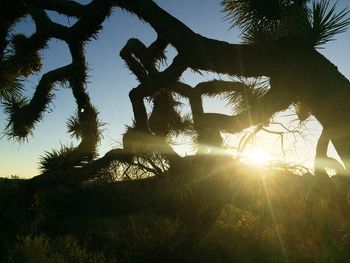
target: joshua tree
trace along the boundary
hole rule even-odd
[[[323,127],[325,136],[319,141],[323,143],[318,149],[318,158],[326,157],[325,146],[331,140],[346,167],[350,170],[350,83],[337,69],[334,65],[317,51],[317,47],[332,39],[334,35],[343,31],[350,23],[345,10],[337,13],[334,6],[323,0],[308,5],[307,0],[223,0],[222,5],[234,25],[242,28],[244,44],[232,44],[204,37],[194,32],[181,22],[163,10],[151,0],[94,0],[86,5],[67,0],[6,0],[0,12],[0,95],[9,115],[7,130],[9,136],[24,139],[42,117],[51,98],[54,85],[60,82],[71,87],[78,106],[77,114],[69,123],[69,131],[82,140],[77,148],[64,151],[68,167],[83,165],[93,159],[99,136],[97,112],[91,104],[84,87],[86,80],[86,66],[84,58],[84,45],[96,35],[113,8],[121,8],[134,14],[151,25],[159,36],[148,48],[138,39],[130,39],[120,54],[140,82],[139,86],[131,90],[130,95],[136,124],[124,136],[124,150],[113,150],[94,164],[104,165],[114,159],[131,162],[133,156],[145,150],[145,138],[149,145],[149,150],[163,152],[172,164],[180,159],[165,142],[164,138],[172,131],[184,129],[189,123],[182,120],[175,108],[174,92],[189,99],[192,112],[193,125],[200,143],[211,146],[221,146],[220,131],[235,133],[253,125],[265,125],[274,114],[287,108],[292,104],[307,105],[308,112],[316,117]],[[21,96],[20,79],[40,69],[40,59],[37,53],[52,38],[58,38],[68,44],[72,58],[71,64],[44,74],[32,99],[28,101]],[[177,80],[187,68],[228,74],[233,76],[258,78],[264,76],[269,78],[269,87],[261,90],[240,82],[212,81],[201,83],[193,88]],[[230,91],[245,101],[245,106],[233,116],[203,112],[202,95],[214,95]],[[19,35],[9,36],[9,28],[24,15],[31,15],[36,25],[36,32],[30,37]],[[79,19],[74,25],[68,27],[54,23],[46,14],[45,10],[53,10],[61,14]],[[170,66],[160,73],[156,64],[164,58],[164,51],[169,44],[178,51]],[[144,98],[152,98],[154,107],[149,119],[144,103]],[[53,154],[47,158],[52,161]]]

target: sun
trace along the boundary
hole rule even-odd
[[[262,149],[258,148],[253,148],[244,154],[244,155],[251,164],[253,164],[260,165],[272,160],[272,157],[270,153]]]

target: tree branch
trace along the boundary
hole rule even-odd
[[[25,138],[32,130],[37,122],[40,121],[51,100],[53,95],[51,93],[55,83],[60,82],[66,81],[71,73],[72,68],[71,64],[63,67],[53,70],[43,75],[39,83],[31,100],[28,104],[20,105],[16,106],[17,101],[16,100],[8,102],[7,110],[10,115],[8,120],[8,124],[6,130],[7,134],[12,137],[17,137],[21,139]]]
[[[251,106],[251,108],[245,111],[240,114],[234,116],[230,116],[222,114],[212,113],[204,113],[201,122],[205,125],[211,125],[223,131],[231,133],[236,133],[241,131],[251,126],[260,124],[265,123],[269,120],[272,115],[279,111],[285,110],[292,103],[292,99],[288,96],[282,92],[274,90],[271,88],[265,95],[260,98],[258,98],[255,104]]]
[[[149,23],[160,36],[174,46],[182,57],[186,65],[195,70],[205,70],[249,77],[250,76],[256,76],[269,75],[269,69],[271,66],[271,52],[276,51],[272,45],[261,46],[255,45],[240,45],[230,44],[226,42],[206,38],[195,33],[185,25],[162,9],[152,1],[146,0],[135,0],[131,1],[125,0],[115,0],[117,5],[137,15],[142,19]]]

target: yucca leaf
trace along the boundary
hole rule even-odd
[[[344,9],[338,12],[336,8],[337,2],[332,5],[330,0],[313,1],[310,9],[306,4],[307,1],[277,0],[268,1],[254,0],[223,0],[222,3],[224,10],[227,14],[227,18],[231,20],[233,26],[237,26],[241,29],[244,42],[249,43],[261,43],[282,38],[291,37],[302,42],[306,45],[310,45],[316,47],[324,44],[332,40],[336,34],[343,33],[350,24],[349,9]]]
[[[312,33],[313,41],[315,46],[319,46],[324,44],[334,39],[334,35],[345,32],[347,28],[350,24],[350,18],[349,14],[350,12],[348,9],[344,9],[339,12],[337,12],[336,8],[337,2],[330,6],[330,0],[324,0],[320,1],[314,1],[312,5],[311,19],[312,29]]]
[[[19,97],[21,94],[23,90],[23,84],[24,80],[22,78],[18,77],[14,78],[15,79],[5,78],[0,77],[0,100],[2,101],[10,99],[12,97]]]
[[[80,139],[86,135],[94,133],[98,133],[102,132],[101,127],[105,125],[99,121],[98,116],[98,112],[94,106],[90,105],[88,107],[80,109],[80,111],[76,111],[67,121],[66,125],[67,125],[68,132],[70,133],[73,138]],[[100,134],[97,136],[99,137],[102,135]]]
[[[282,36],[295,33],[307,19],[307,13],[306,0],[272,0],[268,1],[254,0],[223,0],[221,3],[227,18],[231,21],[232,26],[237,26],[241,29],[244,42],[257,43],[264,41],[276,39]]]
[[[76,149],[73,145],[67,146],[61,145],[61,148],[58,150],[46,151],[44,155],[40,158],[39,165],[39,169],[44,173],[53,171],[58,170],[70,169],[77,165],[79,165],[75,162],[77,161],[75,149]]]
[[[5,99],[7,100],[3,101],[4,108],[4,112],[7,116],[7,124],[5,128],[5,134],[11,139],[17,140],[21,142],[25,140],[31,133],[34,126],[34,122],[28,122],[26,117],[27,115],[25,110],[23,110],[28,104],[28,99],[18,96],[13,96],[13,95]]]

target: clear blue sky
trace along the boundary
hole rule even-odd
[[[128,92],[137,85],[135,78],[124,65],[119,55],[120,50],[129,38],[138,38],[146,44],[152,43],[156,36],[153,30],[146,24],[140,21],[135,17],[119,9],[115,9],[112,16],[106,21],[97,41],[93,41],[88,45],[86,50],[90,71],[89,83],[87,89],[91,96],[92,102],[99,109],[101,122],[108,123],[105,127],[104,138],[99,148],[101,154],[116,146],[121,137],[126,125],[131,123],[132,116],[131,105],[128,99]],[[78,143],[71,140],[66,132],[66,119],[70,117],[76,107],[71,90],[57,87],[51,113],[46,114],[44,119],[34,131],[34,136],[29,138],[28,142],[21,144],[9,141],[5,138],[0,139],[0,177],[6,177],[12,175],[17,175],[21,177],[30,177],[38,174],[37,165],[39,158],[45,151],[53,148],[58,149],[61,144]],[[239,42],[238,32],[229,28],[229,23],[225,20],[219,4],[221,0],[156,0],[158,4],[171,14],[179,19],[195,31],[206,36],[234,43]],[[347,33],[337,36],[337,40],[328,44],[322,52],[336,65],[343,74],[350,78],[350,35],[349,30]],[[43,62],[44,66],[42,73],[69,63],[70,58],[67,46],[58,40],[51,40],[48,48],[42,51]],[[27,19],[20,22],[16,27],[16,31],[28,34],[32,33],[34,29],[31,20]],[[29,78],[26,84],[26,95],[31,96],[41,75],[37,74]],[[188,71],[184,74],[183,79],[190,84],[194,84],[203,78]],[[206,105],[207,111],[223,111],[225,102],[211,102]],[[61,23],[73,22],[52,12],[52,18]],[[6,116],[0,110],[0,130],[4,130]],[[338,2],[340,7],[345,7],[349,5],[349,0],[343,0]],[[168,55],[172,56],[174,50],[169,50]],[[210,78],[214,75],[209,75],[204,78]],[[90,1],[78,1],[84,3]]]

